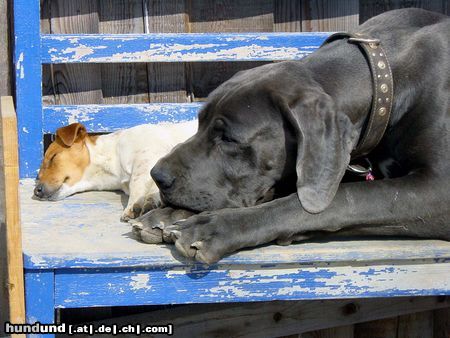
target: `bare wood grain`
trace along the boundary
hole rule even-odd
[[[355,324],[354,338],[397,338],[398,317],[389,318],[372,321],[361,323]]]
[[[54,86],[53,75],[53,65],[45,64],[42,67],[42,99],[43,105],[51,105],[55,104],[56,95]],[[51,34],[50,24],[51,0],[43,0],[41,3],[41,15],[40,28],[42,34]]]
[[[397,334],[397,338],[433,338],[433,311],[426,311],[400,316],[399,318]]]
[[[408,313],[445,307],[449,305],[450,300],[442,302],[438,297],[406,297],[402,298],[393,298],[316,301],[284,301],[228,304],[204,304],[188,305],[129,316],[120,317],[109,320],[104,320],[95,324],[108,324],[115,323],[119,325],[137,322],[154,325],[166,323],[173,323],[175,330],[174,337],[256,337],[267,336],[275,337],[299,334],[300,333],[346,325]]]
[[[1,81],[0,90],[0,96],[11,95],[11,59],[9,37],[10,30],[9,27],[9,19],[8,0],[1,0],[0,3],[0,77]]]
[[[301,334],[298,338],[353,338],[354,336],[354,326],[352,325],[348,325],[346,326],[342,326],[326,329],[310,332]]]
[[[309,0],[307,1],[302,1],[301,15],[302,19],[302,31],[308,32],[317,31],[344,31],[352,29],[359,25],[359,0]]]
[[[442,309],[436,310],[433,313],[433,338],[449,338],[450,336],[450,307]]]
[[[137,64],[130,63],[126,64],[101,64],[101,74],[103,101],[106,104],[141,103],[149,102],[147,75],[147,68],[145,64],[139,63]],[[118,34],[123,33],[144,33],[143,9],[142,0],[103,0],[99,2],[99,29],[100,33]]]
[[[18,146],[17,121],[12,97],[9,96],[5,97],[1,97],[1,126],[3,150],[3,173],[5,210],[7,257],[9,313],[9,318],[12,323],[25,323],[25,317],[24,288],[23,274],[22,243],[20,221],[18,185],[19,187]]]
[[[211,32],[269,32],[273,31],[273,1],[267,0],[261,0],[256,3],[250,0],[240,0],[236,1],[226,0],[215,1],[189,0],[189,7],[190,29],[192,33]],[[202,63],[192,64],[192,83],[194,95],[197,98],[203,99],[213,90],[222,83],[228,79],[238,71],[255,67],[265,63],[250,62],[228,63],[211,62],[209,63]]]
[[[274,1],[274,31],[279,32],[300,32],[302,31],[301,2],[296,0],[282,0],[278,1]]]
[[[151,102],[189,102],[190,98],[187,87],[185,65],[181,63],[150,63],[147,65],[148,75],[149,97]],[[144,0],[145,7],[144,14],[145,32],[176,33],[188,32],[188,23],[185,5],[185,1],[169,0]]]
[[[101,84],[101,75],[100,66],[95,64],[64,64],[53,66],[53,71],[52,78],[56,104],[96,104],[103,103]],[[85,0],[74,1],[68,0],[51,0],[50,7],[50,29],[51,33],[99,33],[99,28],[98,5],[97,1]]]

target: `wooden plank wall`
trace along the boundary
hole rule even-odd
[[[90,0],[42,0],[41,30],[46,33],[99,33],[180,32],[233,32],[318,31],[343,30],[355,27],[358,23],[358,0],[310,0],[306,1],[290,0],[260,0],[256,1],[246,0],[117,0],[94,1]],[[156,102],[188,102],[205,99],[209,93],[239,70],[251,68],[264,63],[258,62],[238,62],[234,63],[210,62],[209,63],[171,64],[158,63],[129,65],[125,64],[115,65],[56,65],[43,67],[43,87],[45,104],[131,103]]]

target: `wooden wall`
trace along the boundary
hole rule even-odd
[[[440,310],[420,312],[391,318],[338,327],[310,332],[298,335],[298,338],[450,338],[450,312],[448,308]]]
[[[450,6],[446,0],[255,0],[100,0],[42,0],[42,31],[48,33],[133,33],[156,32],[237,32],[310,31],[334,31],[351,29],[373,16],[390,9],[405,7],[419,7],[449,14]],[[49,104],[130,103],[163,102],[189,102],[206,99],[207,94],[239,70],[254,67],[261,64],[253,62],[221,63],[207,62],[209,63],[171,63],[90,65],[57,65],[44,67],[44,101]]]
[[[359,0],[312,0],[304,1],[282,0],[183,0],[103,0],[99,1],[87,0],[43,0],[41,27],[44,33],[131,33],[156,32],[249,32],[346,30],[357,26],[359,21]],[[43,91],[45,104],[134,103],[157,102],[190,102],[204,99],[214,88],[240,70],[257,66],[261,64],[252,62],[220,63],[210,62],[206,63],[170,63],[93,65],[57,65],[44,67],[44,82]]]

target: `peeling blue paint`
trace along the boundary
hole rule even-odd
[[[39,1],[18,0],[14,2],[14,28],[15,40],[14,47],[16,98],[16,107],[18,124],[20,172],[20,177],[35,177],[37,172],[43,151],[42,140],[42,72],[40,58],[40,38],[39,34],[40,26]]]
[[[322,43],[330,33],[322,32],[312,32],[308,33],[199,33],[155,34],[118,34],[114,35],[98,34],[65,35],[53,34],[42,34],[42,63],[60,63],[99,62],[103,63],[118,62],[187,62],[210,61],[262,61],[285,60],[298,60],[315,51]]]
[[[264,268],[260,265],[242,266],[219,265],[214,267],[198,267],[194,270],[182,268],[168,270],[160,268],[120,269],[104,269],[97,271],[84,271],[73,269],[56,271],[55,280],[55,303],[57,307],[114,306],[118,305],[169,304],[263,301],[272,300],[295,300],[382,297],[421,295],[441,295],[448,294],[450,285],[445,273],[431,284],[422,278],[427,274],[428,266],[421,266],[414,274],[405,266],[380,266],[379,271],[386,271],[382,274],[383,284],[378,280],[373,281],[364,277],[371,268],[363,267],[349,268],[342,265],[328,268],[313,268],[293,263],[289,265],[278,265],[273,268]],[[130,281],[141,280],[140,288]],[[436,274],[435,266],[430,272]],[[79,283],[80,278],[84,283]]]
[[[78,105],[56,106],[47,106],[43,108],[43,127],[44,133],[54,133],[56,129],[71,123],[78,122],[82,123],[86,126],[88,131],[95,132],[111,132],[126,128],[129,128],[137,125],[151,123],[155,124],[160,123],[171,122],[171,123],[188,121],[197,118],[198,113],[202,107],[202,103],[156,103],[152,104],[107,105]]]

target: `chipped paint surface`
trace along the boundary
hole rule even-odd
[[[316,50],[330,33],[322,32],[308,33],[227,33],[213,34],[203,33],[191,34],[187,33],[173,34],[153,34],[101,35],[90,34],[80,35],[42,35],[42,63],[101,62],[105,63],[114,62],[182,62],[205,61],[252,61],[297,60],[302,58]]]
[[[27,323],[33,323],[37,321],[44,323],[53,323],[54,319],[54,279],[55,279],[53,271],[49,270],[35,271],[37,270],[27,270],[24,275],[25,287],[26,315],[26,319]]]
[[[43,128],[45,133],[53,133],[58,128],[71,123],[79,122],[84,124],[89,131],[104,132],[110,132],[132,127],[137,125],[149,123],[182,122],[195,119],[202,106],[202,103],[182,103],[178,104],[172,103],[151,103],[153,104],[107,105],[80,105],[58,106],[48,106],[43,108],[44,115]]]
[[[25,77],[25,73],[23,64],[24,58],[24,54],[25,53],[21,52],[18,59],[17,58],[16,66],[16,70],[18,70],[20,75],[20,79],[24,79]]]
[[[34,177],[39,166],[43,150],[41,143],[42,139],[42,77],[40,28],[40,3],[23,0],[12,1],[14,17],[14,48],[13,48],[15,67],[15,104],[18,122],[19,154],[19,162],[20,177]]]
[[[138,290],[142,289],[149,290],[151,289],[151,285],[149,285],[150,277],[148,274],[137,274],[135,275],[130,277],[131,281],[129,285],[131,286],[131,290]]]
[[[25,267],[29,269],[123,267],[139,266],[170,267],[164,277],[169,280],[185,275],[199,275],[200,271],[204,271],[203,267],[180,262],[172,253],[172,246],[158,245],[149,245],[136,241],[128,225],[119,221],[123,208],[121,194],[113,192],[90,192],[74,195],[62,201],[48,202],[33,200],[34,180],[29,179],[20,181],[20,193],[24,259]],[[306,243],[288,246],[267,246],[252,250],[241,251],[222,260],[223,264],[262,264],[269,265],[293,262],[308,264],[335,264],[379,262],[385,260],[393,262],[413,261],[426,262],[450,262],[450,242],[431,240],[416,241],[412,240],[362,240],[358,241],[347,241]],[[230,269],[226,277],[233,281],[258,275],[258,270]],[[272,278],[268,269],[264,278]]]
[[[55,302],[57,306],[67,307],[161,304],[202,303],[280,300],[326,299],[431,295],[449,294],[450,288],[450,263],[434,264],[375,264],[368,266],[361,264],[346,264],[318,267],[295,263],[274,264],[270,267],[256,264],[251,265],[241,264],[221,264],[211,267],[192,265],[180,268],[151,268],[147,267],[122,269],[108,269],[98,270],[94,273],[82,269],[67,274],[61,273],[56,276],[56,295]],[[89,295],[84,296],[81,292],[89,292],[95,290]],[[84,280],[80,285],[79,280]]]

